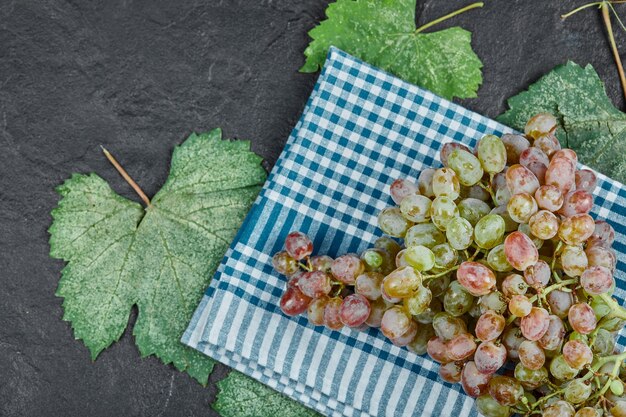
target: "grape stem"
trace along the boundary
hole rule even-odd
[[[622,307],[611,297],[606,293],[598,295],[608,306],[609,306],[611,310],[610,317],[616,317],[626,321],[626,310]]]
[[[422,277],[423,281],[429,280],[431,279],[438,278],[447,274],[455,270],[459,269],[460,265],[457,265],[455,266],[443,271],[436,274],[430,275],[425,275]]]
[[[111,153],[105,148],[102,145],[101,148],[106,157],[124,179],[128,183],[144,202],[148,208],[152,206],[150,200],[147,196],[139,186],[132,178]]]
[[[417,34],[439,23],[470,10],[476,8],[480,8],[484,6],[484,2],[476,2],[443,16],[436,19],[420,27],[415,30],[414,34]]]

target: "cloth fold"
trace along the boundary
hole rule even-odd
[[[393,345],[376,329],[358,331],[346,328],[339,332],[309,325],[306,317],[290,318],[281,313],[278,303],[287,281],[272,269],[271,256],[282,248],[285,237],[290,231],[299,230],[308,234],[314,241],[314,254],[327,254],[334,257],[347,252],[360,253],[383,234],[377,227],[377,213],[391,204],[389,184],[398,177],[416,178],[424,167],[439,166],[438,151],[444,142],[458,141],[470,146],[486,134],[502,135],[512,130],[369,65],[333,47],[312,94],[277,163],[216,273],[181,341],[328,416],[477,416],[472,399],[465,395],[460,386],[445,383],[437,376],[438,365],[426,356],[419,356]],[[615,249],[618,253],[617,289],[615,295],[622,304],[625,294],[623,253],[626,240],[626,191],[622,185],[599,174],[593,215],[608,219],[616,229]]]

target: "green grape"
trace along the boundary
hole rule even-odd
[[[488,389],[489,393],[500,405],[511,406],[516,404],[520,401],[524,394],[524,390],[520,382],[511,377],[498,375],[494,375],[488,383]]]
[[[606,304],[602,298],[598,297],[594,297],[590,305],[594,311],[597,320],[599,320],[607,315],[611,312],[611,307]]]
[[[532,234],[529,224],[525,223],[523,223],[518,226],[517,230],[523,233],[531,239],[537,249],[541,249],[544,243],[544,240],[538,238]]]
[[[444,167],[436,170],[433,176],[432,185],[433,192],[436,197],[442,196],[446,196],[454,200],[458,198],[460,194],[460,185],[459,180],[456,174],[452,169]]]
[[[383,279],[383,286],[384,292],[390,297],[404,298],[412,295],[414,289],[421,285],[421,275],[417,274],[413,268],[409,266],[399,268],[394,271]]]
[[[480,308],[483,313],[488,310],[492,310],[500,314],[502,314],[507,310],[508,306],[507,300],[502,293],[496,290],[489,293],[480,297]]]
[[[462,149],[457,148],[448,156],[447,165],[456,173],[460,183],[465,186],[471,186],[477,184],[482,179],[483,171],[479,159],[471,153]]]
[[[543,410],[542,417],[574,417],[575,409],[571,404],[567,402],[562,400],[558,400],[550,404]]]
[[[476,406],[479,412],[486,417],[509,417],[511,412],[510,411],[510,407],[501,405],[494,399],[488,394],[483,394],[476,399]]]
[[[414,268],[419,271],[428,271],[434,267],[435,263],[435,256],[433,252],[427,247],[422,245],[414,246],[407,247],[406,251],[404,254],[404,258],[407,263]]]
[[[495,214],[500,216],[504,220],[505,228],[505,232],[510,232],[518,229],[519,224],[514,221],[510,216],[508,212],[506,202],[505,204],[499,205],[494,208],[490,211],[490,214]]]
[[[419,355],[424,355],[427,351],[427,344],[430,339],[435,336],[434,328],[429,324],[418,323],[418,329],[416,335],[412,341],[406,347],[412,352]]]
[[[578,374],[579,370],[569,366],[562,355],[558,355],[551,361],[550,366],[550,372],[555,378],[560,380],[565,381],[569,380],[573,378]]]
[[[422,223],[414,226],[410,227],[406,233],[405,240],[405,245],[408,247],[422,245],[432,249],[435,246],[445,242],[445,235],[432,223]]]
[[[473,236],[473,228],[469,221],[461,217],[455,217],[447,224],[446,231],[446,236],[450,245],[457,250],[462,250],[466,249],[471,245]]]
[[[388,207],[381,211],[378,217],[378,225],[384,233],[394,237],[399,237],[401,238],[405,236],[408,230],[413,224],[404,217],[401,212],[399,207]]]
[[[513,269],[507,260],[505,254],[504,249],[504,245],[500,244],[489,251],[487,258],[487,262],[492,269],[498,272],[505,272],[510,271]]]
[[[592,386],[581,378],[579,378],[571,381],[567,386],[564,395],[565,400],[566,400],[573,404],[579,404],[587,400],[591,394],[592,390]]]
[[[529,219],[538,211],[538,206],[534,198],[530,194],[520,193],[512,196],[507,205],[507,209],[510,217],[518,223],[528,223]]]
[[[454,316],[457,317],[462,315],[469,311],[473,304],[474,297],[456,280],[451,282],[446,291],[444,297],[443,306],[445,311]]]
[[[458,216],[459,212],[457,206],[451,198],[445,196],[436,197],[432,202],[431,209],[431,215],[432,221],[440,230],[445,231],[447,225],[453,218]]]
[[[431,324],[433,319],[436,314],[442,311],[443,307],[441,301],[437,298],[433,298],[431,302],[429,307],[422,313],[414,316],[416,320],[420,323],[427,324]]]
[[[375,240],[374,247],[377,248],[382,249],[389,253],[390,256],[395,258],[395,257],[400,250],[402,250],[402,246],[392,238],[385,236],[379,238]]]
[[[484,170],[491,174],[495,174],[501,172],[505,167],[507,160],[507,153],[504,144],[500,138],[494,135],[487,135],[480,140],[477,147],[477,155]]]
[[[431,248],[431,249],[435,256],[435,268],[447,269],[455,266],[458,262],[458,254],[456,250],[451,246],[447,243],[442,243]]]
[[[618,380],[613,380],[610,385],[610,389],[613,394],[617,396],[620,396],[624,394],[624,385],[622,381]]]
[[[457,205],[459,212],[459,216],[469,221],[469,222],[474,227],[478,221],[483,217],[487,215],[492,210],[488,203],[475,198],[465,198],[460,201]]]
[[[403,198],[400,204],[400,210],[403,216],[408,220],[415,223],[422,223],[428,221],[430,216],[431,200],[427,197],[417,194],[410,194]]]
[[[365,263],[366,269],[371,270],[377,270],[383,263],[384,258],[381,249],[371,248],[366,250],[361,254],[361,258]]]
[[[515,366],[514,375],[515,377],[526,389],[533,390],[539,387],[548,377],[548,370],[544,367],[534,370],[527,368],[520,362]]]
[[[434,297],[438,297],[444,294],[445,291],[450,283],[450,274],[447,274],[440,277],[428,280],[428,287],[431,291]]]
[[[613,317],[607,316],[600,320],[598,327],[605,329],[611,332],[616,332],[622,329],[626,325],[626,321],[617,317]]]
[[[429,306],[432,299],[432,293],[430,289],[426,287],[419,286],[417,290],[410,296],[404,299],[404,305],[408,311],[412,315],[418,315],[424,312]]]
[[[446,312],[439,312],[433,318],[432,325],[437,336],[445,341],[450,340],[459,335],[467,332],[466,324],[461,318],[455,317]]]
[[[607,356],[611,354],[614,350],[616,342],[614,337],[612,333],[607,330],[603,328],[599,328],[596,333],[594,342],[591,347],[594,353],[601,356]]]
[[[503,239],[505,230],[505,223],[502,217],[496,214],[488,214],[478,221],[474,229],[474,240],[479,247],[485,249],[491,249],[501,243]]]

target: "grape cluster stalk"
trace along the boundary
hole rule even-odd
[[[616,234],[609,223],[591,217],[596,176],[591,170],[577,168],[576,152],[561,148],[555,134],[557,122],[553,115],[540,113],[529,120],[523,134],[485,135],[473,150],[459,143],[446,143],[439,152],[443,168],[422,170],[417,180],[399,179],[390,184],[390,195],[397,205],[383,209],[378,216],[378,225],[385,235],[360,255],[348,253],[334,259],[324,255],[313,256],[313,242],[301,231],[288,234],[284,250],[272,256],[274,269],[289,279],[279,304],[283,312],[290,316],[306,313],[311,324],[331,329],[377,327],[393,343],[439,362],[439,376],[448,383],[460,383],[466,393],[475,398],[478,411],[488,417],[526,416],[561,417],[626,417],[626,396],[624,391],[626,352],[619,352],[615,339],[626,323],[626,311],[611,297],[615,287],[616,254],[611,248]]]

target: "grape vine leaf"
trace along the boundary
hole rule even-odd
[[[448,99],[455,97],[465,98],[476,97],[477,90],[482,81],[482,63],[471,47],[471,33],[459,27],[455,27],[430,33],[416,33],[415,18],[416,0],[340,0],[330,4],[326,10],[326,19],[308,33],[313,40],[305,50],[306,61],[300,72],[315,72],[323,66],[328,49],[333,45],[367,62],[390,72],[407,81],[421,86]]]
[[[238,372],[232,371],[227,377],[218,382],[219,393],[212,407],[223,417],[319,417],[319,414],[295,401],[284,396],[280,393]]]
[[[266,174],[260,163],[262,159],[250,151],[248,142],[222,140],[220,129],[203,134],[193,134],[181,145],[174,149],[169,177],[147,208],[117,195],[102,178],[94,174],[85,175],[75,174],[56,189],[62,198],[52,213],[53,221],[50,230],[50,256],[67,261],[56,294],[63,298],[64,320],[71,322],[76,339],[82,339],[94,360],[99,353],[120,338],[128,324],[129,314],[133,305],[138,305],[138,316],[133,332],[141,356],[153,355],[187,373],[205,385],[214,362],[204,355],[180,343],[180,339],[212,275],[266,178]]]
[[[510,109],[497,118],[501,122],[515,129],[522,130],[527,120],[538,112],[549,112],[557,116],[560,126],[556,133],[562,145],[578,152],[579,161],[621,182],[626,183],[626,162],[623,157],[626,153],[626,114],[615,108],[606,94],[603,83],[592,66],[588,65],[584,68],[571,61],[555,68],[523,92],[509,99],[508,104]]]

